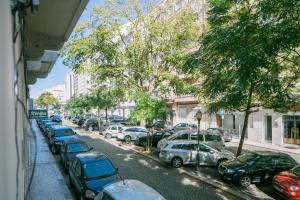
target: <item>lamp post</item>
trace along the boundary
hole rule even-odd
[[[200,139],[199,141],[200,137],[200,122],[202,118],[202,114],[201,110],[198,110],[195,116],[195,119],[196,117],[198,123],[197,130],[197,153],[196,157],[197,165],[197,169],[198,169],[200,162],[199,151],[199,147]]]

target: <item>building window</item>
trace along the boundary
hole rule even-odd
[[[183,119],[187,117],[188,111],[187,107],[179,107],[179,118],[182,118]]]

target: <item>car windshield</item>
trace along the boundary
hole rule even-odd
[[[116,174],[116,170],[109,160],[99,160],[93,162],[85,163],[83,166],[85,177],[85,178],[90,179],[95,178],[99,178]]]
[[[258,156],[256,154],[252,153],[247,153],[242,155],[237,157],[237,158],[240,162],[247,163],[252,163]]]
[[[57,129],[59,130],[55,130],[55,135],[56,137],[71,136],[75,134],[73,130],[71,129]]]
[[[299,176],[300,176],[300,165],[297,166],[292,169],[293,173],[294,173]]]
[[[69,144],[68,147],[68,151],[69,153],[80,152],[88,151],[89,149],[88,145],[84,143],[71,143],[73,144]]]
[[[222,141],[221,137],[218,135],[205,135],[205,140],[207,141],[218,142]]]

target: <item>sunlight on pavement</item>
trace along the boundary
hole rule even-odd
[[[141,163],[143,165],[155,170],[160,169],[162,169],[160,167],[156,165],[157,166],[151,166],[151,164],[149,164],[149,162],[143,159],[139,159],[139,163]]]
[[[195,187],[199,187],[199,185],[196,181],[192,181],[192,180],[185,177],[184,179],[183,177],[182,184],[185,185],[190,185]]]

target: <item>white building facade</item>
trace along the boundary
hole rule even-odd
[[[59,104],[64,104],[66,103],[65,92],[65,86],[64,84],[60,84],[55,86],[54,86],[46,90],[46,92],[49,92],[50,93],[58,100]]]

